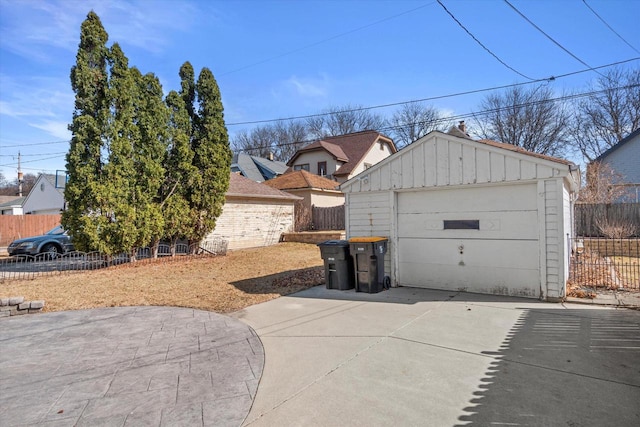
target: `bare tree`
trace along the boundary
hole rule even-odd
[[[257,126],[250,131],[244,130],[235,135],[232,139],[231,145],[234,152],[243,152],[250,155],[261,157],[268,157],[271,152],[272,154],[278,143],[278,141],[272,125]]]
[[[382,131],[386,125],[386,120],[382,116],[372,113],[361,106],[353,105],[347,105],[340,107],[331,107],[323,111],[321,115],[307,119],[307,127],[311,136],[315,138],[319,139],[329,136],[337,136],[367,130],[371,130]]]
[[[5,195],[16,196],[18,193],[18,188],[19,186],[17,178],[10,181],[5,179],[0,186],[0,195]],[[24,173],[23,178],[22,193],[24,197],[28,194],[34,185],[38,177],[37,175],[30,173]]]
[[[300,148],[308,143],[308,131],[303,121],[292,121],[290,122],[277,122],[275,125],[275,131],[279,142],[274,153],[278,159],[284,162],[288,161],[295,153]]]
[[[487,96],[482,102],[480,108],[483,112],[481,116],[476,117],[482,137],[519,146],[527,150],[548,155],[558,155],[565,151],[570,116],[564,104],[553,99],[553,92],[548,86],[539,86],[529,90],[517,86],[500,93],[493,93]]]
[[[590,85],[589,90],[593,94],[577,102],[575,106],[574,122],[571,128],[571,133],[575,146],[587,160],[592,161],[619,141],[640,127],[640,69],[625,71],[618,69],[612,69],[597,79],[595,84]]]
[[[622,181],[622,176],[613,170],[609,165],[599,162],[592,162],[587,167],[585,175],[585,186],[579,191],[578,203],[591,204],[609,204],[617,201],[624,196],[626,191],[624,187],[615,184]]]
[[[239,133],[233,138],[232,145],[234,151],[241,151],[251,155],[262,157],[268,157],[272,154],[276,160],[286,161],[300,148],[308,142],[308,133],[304,122],[300,121],[280,121],[275,123],[256,127],[250,131],[243,131]]]
[[[451,127],[453,121],[445,117],[439,109],[420,102],[412,102],[404,105],[395,111],[390,120],[391,131],[397,148],[401,148],[413,142],[434,130],[439,130],[444,131]]]

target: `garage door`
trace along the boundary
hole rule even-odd
[[[398,193],[398,281],[400,285],[450,290],[463,290],[471,292],[538,297],[540,290],[540,271],[537,206],[537,184],[426,190]]]

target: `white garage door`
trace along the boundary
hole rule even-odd
[[[540,270],[537,207],[537,184],[426,190],[398,194],[398,281],[399,285],[496,294],[538,297],[540,290]]]

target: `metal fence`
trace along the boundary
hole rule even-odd
[[[627,290],[640,291],[640,238],[615,239],[579,237],[573,240],[571,246],[571,254],[569,286],[597,290]]]
[[[160,244],[155,255],[153,248],[149,247],[138,248],[131,253],[124,253],[108,256],[99,252],[71,252],[52,258],[50,254],[45,253],[34,256],[26,255],[10,257],[0,261],[0,280],[12,280],[31,279],[46,275],[55,275],[70,272],[78,272],[102,269],[109,267],[143,263],[171,262],[188,258],[197,258],[226,255],[228,244],[227,240],[217,239],[190,246],[186,244],[179,243],[175,245]]]

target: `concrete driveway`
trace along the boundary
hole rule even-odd
[[[250,307],[233,315],[257,331],[265,351],[265,366],[253,405],[244,426],[456,426],[461,425],[640,426],[640,311],[596,307],[574,304],[552,304],[522,299],[405,288],[396,288],[374,295],[314,287],[306,291]]]

